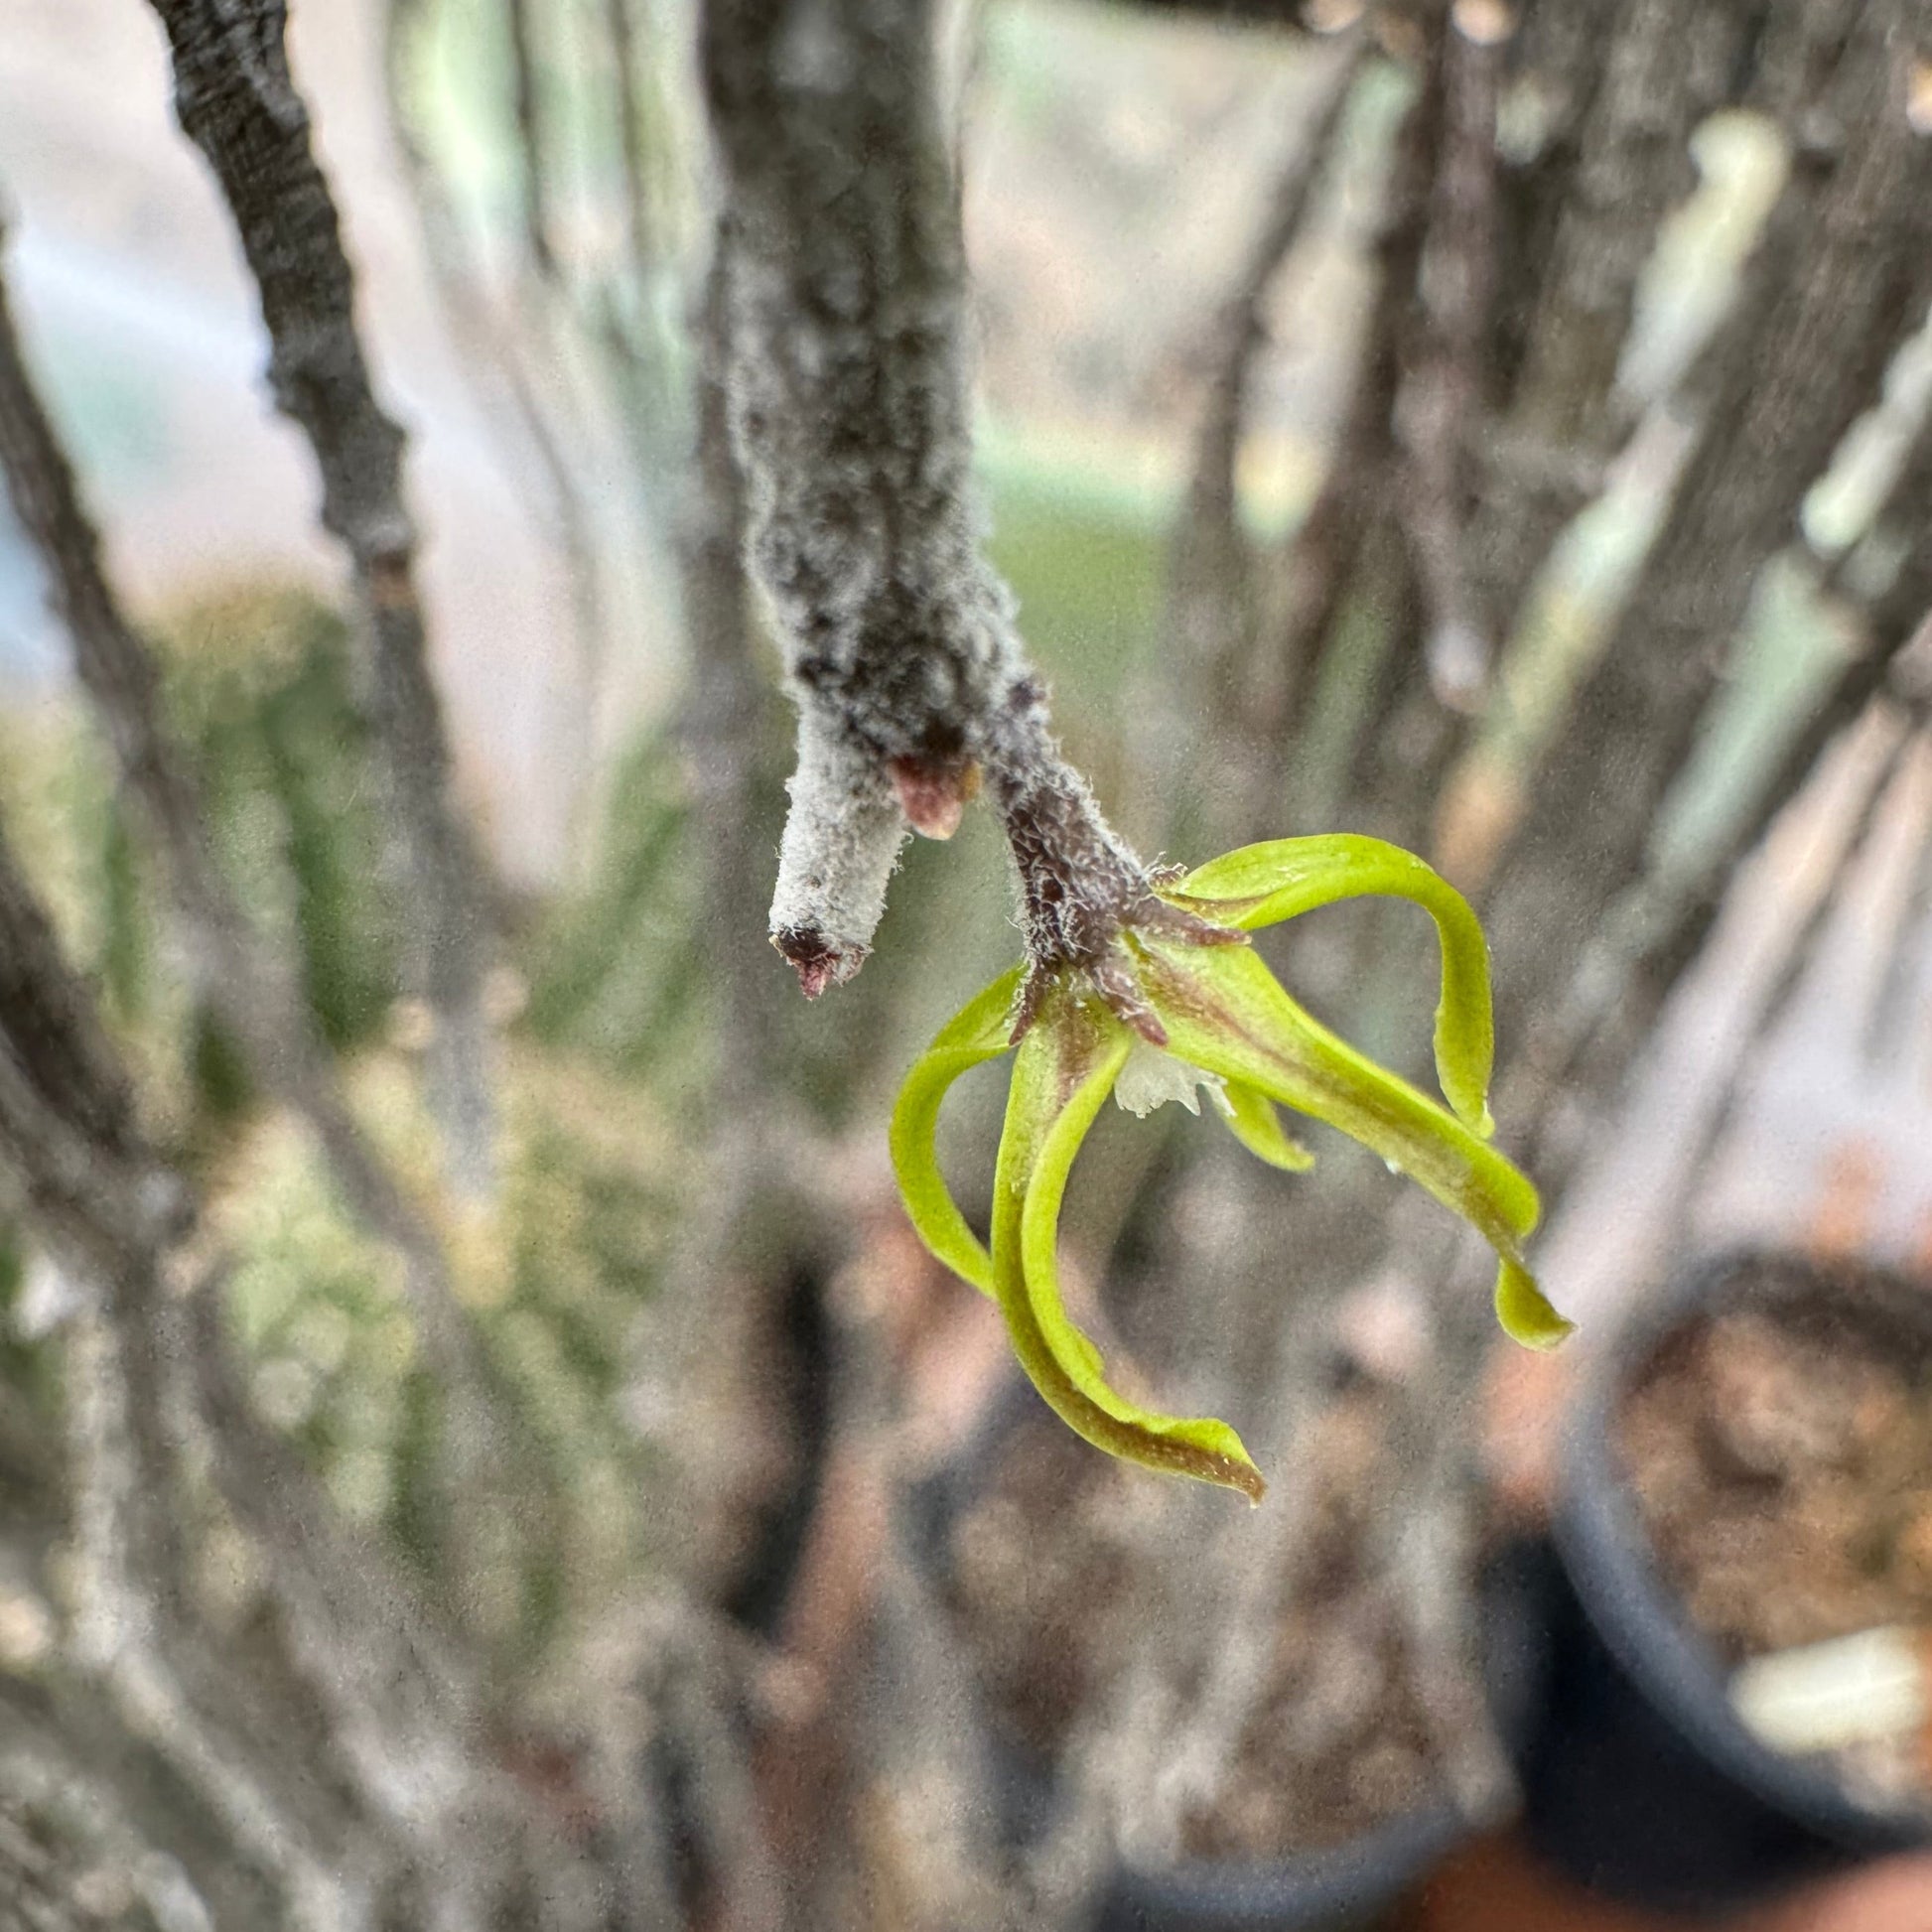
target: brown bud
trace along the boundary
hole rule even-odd
[[[981,769],[974,759],[900,757],[887,762],[901,810],[916,833],[937,840],[947,840],[957,831],[967,804],[979,793]]]
[[[829,987],[844,984],[855,976],[870,955],[871,947],[858,943],[832,941],[816,929],[792,927],[773,932],[770,943],[793,968],[806,999],[814,1000]]]

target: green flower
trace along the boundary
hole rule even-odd
[[[1103,1449],[1143,1464],[1226,1485],[1258,1502],[1265,1483],[1234,1431],[1222,1421],[1169,1417],[1137,1406],[1108,1386],[1099,1350],[1065,1313],[1056,1278],[1057,1217],[1073,1159],[1109,1092],[1138,1114],[1173,1097],[1197,1110],[1194,1088],[1205,1084],[1230,1131],[1260,1159],[1290,1172],[1308,1169],[1313,1158],[1284,1131],[1276,1104],[1327,1122],[1367,1146],[1479,1230],[1501,1258],[1494,1299],[1501,1325],[1518,1341],[1539,1348],[1557,1344],[1572,1327],[1543,1297],[1521,1256],[1540,1209],[1534,1185],[1486,1143],[1493,1033],[1486,943],[1468,903],[1422,861],[1377,839],[1338,835],[1261,843],[1230,853],[1182,877],[1156,879],[1150,916],[1125,923],[1102,963],[1013,969],[974,999],[941,1031],[907,1076],[894,1112],[891,1153],[913,1226],[937,1258],[999,1303],[1021,1362],[1044,1399],[1079,1435]],[[1439,931],[1444,968],[1435,1031],[1436,1063],[1448,1110],[1352,1049],[1290,998],[1242,935],[1325,904],[1363,895],[1410,898],[1432,913]],[[953,1202],[937,1164],[934,1133],[943,1096],[963,1072],[1017,1048],[994,1185],[990,1251]]]

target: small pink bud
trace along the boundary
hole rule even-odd
[[[903,814],[916,833],[937,840],[951,839],[961,823],[966,805],[978,794],[981,780],[980,766],[970,759],[892,758],[887,764]]]

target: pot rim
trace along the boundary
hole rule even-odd
[[[1611,1436],[1618,1406],[1634,1375],[1672,1335],[1699,1315],[1726,1307],[1725,1291],[1750,1269],[1769,1264],[1798,1269],[1813,1283],[1829,1278],[1816,1262],[1788,1251],[1741,1246],[1719,1251],[1687,1269],[1661,1294],[1647,1298],[1593,1349],[1565,1434],[1562,1490],[1551,1526],[1552,1538],[1585,1612],[1618,1663],[1665,1719],[1723,1772],[1814,1830],[1865,1855],[1932,1845],[1932,1808],[1882,1807],[1860,1801],[1830,1774],[1759,1740],[1735,1714],[1728,1698],[1724,1670],[1708,1637],[1693,1623],[1657,1568],[1650,1540],[1615,1453]],[[1932,1337],[1932,1289],[1923,1306],[1928,1337]],[[1888,1279],[1883,1270],[1862,1267],[1868,1278]]]
[[[1137,1901],[1173,1911],[1191,1911],[1218,1923],[1234,1924],[1251,1917],[1257,1928],[1277,1926],[1286,1910],[1312,1923],[1395,1896],[1464,1840],[1472,1826],[1454,1801],[1443,1796],[1396,1815],[1361,1836],[1331,1847],[1265,1860],[1186,1859],[1157,1866],[1141,1866],[1117,1857],[1115,1882]]]

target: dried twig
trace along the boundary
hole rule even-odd
[[[308,109],[288,70],[283,0],[152,0],[173,49],[176,115],[216,175],[257,286],[271,346],[269,375],[277,405],[309,439],[322,481],[322,522],[348,554],[371,647],[368,701],[386,774],[412,903],[416,977],[435,1018],[434,1080],[455,1178],[472,1193],[488,1182],[493,1120],[486,1070],[488,1035],[481,1001],[486,945],[486,897],[481,866],[450,794],[451,754],[430,667],[426,621],[413,570],[416,535],[401,493],[402,433],[375,398],[353,314],[353,281],[332,191],[313,154]]]
[[[1486,684],[1494,645],[1469,585],[1465,525],[1471,493],[1467,470],[1472,423],[1482,404],[1483,357],[1494,272],[1496,110],[1510,16],[1498,0],[1465,0],[1453,9],[1441,39],[1443,133],[1431,192],[1427,235],[1420,264],[1417,341],[1409,346],[1393,416],[1403,455],[1403,526],[1428,619],[1424,658],[1431,687],[1440,702],[1455,712],[1474,709]]]
[[[353,1212],[401,1253],[426,1347],[452,1394],[469,1409],[484,1441],[507,1442],[508,1421],[498,1416],[472,1324],[455,1298],[439,1241],[372,1151],[349,1113],[299,986],[283,957],[259,938],[218,872],[195,781],[163,730],[159,672],[151,652],[126,620],[100,567],[98,538],[79,499],[71,470],[28,376],[4,292],[0,285],[0,461],[15,513],[44,562],[53,600],[72,641],[76,671],[167,864],[196,979],[249,1056],[260,1080],[308,1120]]]

